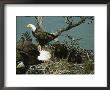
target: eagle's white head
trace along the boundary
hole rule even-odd
[[[27,27],[28,28],[30,29],[34,32],[36,30],[36,26],[32,24],[28,24]]]

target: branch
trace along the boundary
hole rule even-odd
[[[93,21],[94,17],[92,16],[93,17],[89,16],[77,16],[77,18],[81,19],[77,22],[74,22],[74,16],[63,16],[64,19],[66,24],[67,24],[66,27],[58,29],[55,33],[52,33],[56,36],[62,35],[61,34],[62,32],[70,30],[73,28],[78,26],[82,24],[83,23],[85,23],[85,20],[88,19]],[[37,28],[42,28],[44,30],[43,26],[42,22],[43,24],[43,16],[34,16],[37,22]],[[76,16],[75,15],[75,17],[76,17]]]
[[[43,16],[34,16],[37,22],[37,26],[38,28],[41,27],[43,28],[43,24],[42,26],[43,22]]]
[[[60,36],[62,32],[67,31],[75,27],[80,25],[85,22],[85,19],[86,21],[87,17],[81,17],[80,15],[80,21],[76,23],[74,21],[72,17],[70,16],[66,16],[65,18],[64,16],[65,22],[67,25],[67,27],[63,28],[62,28],[56,31],[58,32],[54,33],[59,36],[59,34]]]

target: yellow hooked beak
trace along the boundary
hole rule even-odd
[[[29,23],[26,27],[26,28],[30,28],[31,27]]]

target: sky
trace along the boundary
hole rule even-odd
[[[63,37],[67,34],[70,35],[75,39],[82,38],[80,41],[80,47],[91,50],[94,50],[94,22],[90,24],[84,23],[68,31],[62,33],[61,36],[58,37],[58,38],[59,41],[63,41],[65,37]],[[63,17],[57,16],[47,16],[43,18],[43,24],[45,31],[50,32],[48,33],[52,33],[56,32],[57,29],[64,27],[65,24],[64,19]],[[34,17],[27,17],[21,16],[17,16],[16,19],[16,39],[18,40],[20,38],[21,34],[27,31],[31,33],[31,32],[32,31],[27,28],[26,27],[27,24],[34,24],[35,26],[36,22]],[[77,22],[77,19],[76,20]]]

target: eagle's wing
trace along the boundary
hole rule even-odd
[[[57,37],[56,36],[47,32],[42,31],[38,30],[34,31],[36,32],[32,32],[33,36],[37,38],[38,42],[43,45],[44,45],[53,40]]]
[[[51,40],[49,39],[53,40],[55,37],[55,35],[49,33],[44,31],[42,28],[39,28],[34,31],[36,32],[33,32],[33,35],[37,38],[44,39],[48,39]]]

